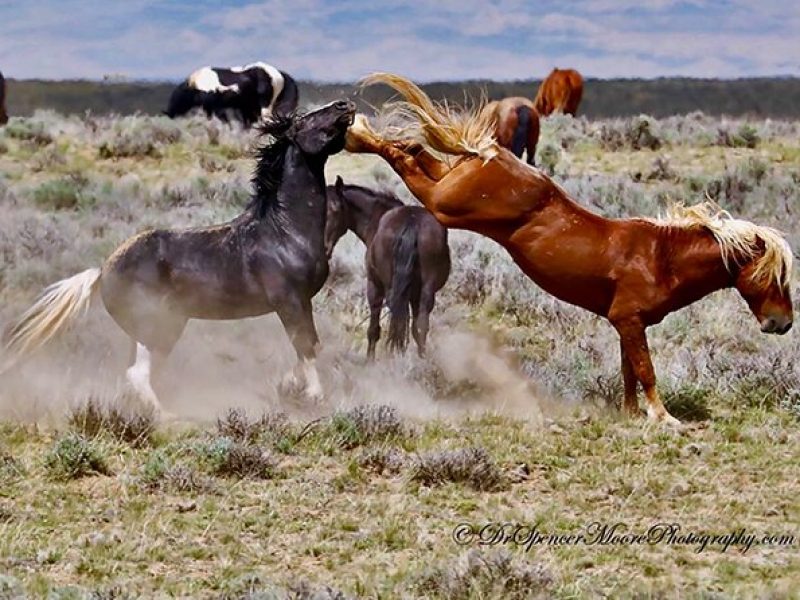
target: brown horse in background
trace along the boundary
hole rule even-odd
[[[6,96],[6,88],[5,79],[0,71],[0,126],[6,124],[9,120],[6,108],[5,100]]]
[[[334,186],[328,186],[328,209],[325,232],[325,246],[328,259],[332,255],[335,245],[348,229],[353,231],[366,246],[367,293],[370,310],[370,322],[368,330],[368,358],[374,358],[375,348],[380,336],[380,315],[385,299],[391,314],[388,341],[391,348],[403,350],[407,344],[409,311],[410,305],[412,317],[412,332],[420,356],[424,355],[429,327],[429,316],[434,306],[436,293],[443,287],[449,276],[451,266],[447,230],[424,208],[417,206],[406,206],[395,196],[387,192],[378,192],[361,186],[345,185],[339,176]]]
[[[575,69],[561,69],[555,68],[540,85],[534,103],[536,109],[540,116],[545,116],[559,112],[576,116],[578,106],[581,100],[583,91],[583,78]]]
[[[408,100],[398,108],[415,116],[417,139],[386,141],[370,128],[365,118],[359,115],[348,133],[346,150],[379,154],[399,174],[413,194],[446,226],[471,230],[487,236],[504,246],[523,271],[549,294],[608,319],[620,336],[625,410],[638,414],[637,383],[641,383],[646,394],[648,416],[654,420],[678,423],[665,409],[656,390],[656,378],[647,343],[646,327],[659,323],[665,316],[719,289],[736,287],[759,322],[763,333],[785,334],[792,326],[793,314],[790,290],[792,255],[787,243],[776,230],[728,217],[707,203],[688,208],[676,207],[666,219],[608,219],[584,209],[547,176],[521,162],[494,142],[492,123],[480,113],[453,114],[448,108],[435,105],[415,84],[399,76],[381,73],[366,78],[365,84],[387,83]],[[458,157],[450,165],[427,151],[426,146],[437,152]],[[413,122],[404,132],[415,131]]]
[[[531,165],[535,165],[535,153],[540,133],[539,117],[531,100],[523,97],[510,97],[488,103],[483,109],[496,122],[495,135],[497,143],[511,151],[518,159],[522,157],[523,151],[527,151],[526,162]]]

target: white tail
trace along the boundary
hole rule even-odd
[[[101,276],[101,268],[92,268],[48,286],[34,304],[24,312],[18,320],[11,326],[6,335],[5,349],[12,364],[21,357],[34,351],[46,343],[78,316],[87,310],[92,295]]]

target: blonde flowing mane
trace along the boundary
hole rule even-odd
[[[705,202],[687,207],[676,203],[669,207],[665,216],[652,220],[657,224],[689,228],[694,227],[703,227],[712,233],[721,248],[722,258],[728,269],[731,261],[755,260],[753,276],[754,280],[767,284],[774,282],[787,290],[791,281],[793,257],[790,247],[780,232],[774,228],[757,225],[748,221],[734,218],[726,211],[713,202]],[[759,242],[763,243],[763,254],[759,246]]]
[[[458,110],[445,103],[436,103],[412,81],[398,75],[378,71],[362,79],[361,85],[366,86],[381,83],[388,85],[402,95],[405,100],[388,104],[388,118],[394,117],[409,124],[395,129],[394,134],[406,137],[410,136],[437,152],[453,155],[476,155],[487,161],[497,154],[497,144],[494,136],[495,126],[495,118],[491,111],[483,111],[484,101],[472,110]],[[392,137],[391,133],[381,131],[381,137]]]

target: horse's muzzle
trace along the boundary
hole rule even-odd
[[[788,332],[792,328],[793,320],[789,317],[767,317],[761,321],[761,332],[765,333],[782,335]]]

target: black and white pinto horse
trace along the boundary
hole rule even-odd
[[[216,116],[227,123],[228,111],[232,110],[245,127],[250,127],[261,119],[272,115],[283,116],[291,114],[297,107],[299,95],[296,82],[290,75],[261,61],[241,67],[222,68],[212,67],[204,67],[195,71],[173,91],[165,114],[171,118],[184,115],[196,107],[201,107],[209,118]]]
[[[0,126],[5,125],[8,121],[8,116],[5,105],[6,88],[5,83],[5,79],[0,71]]]

